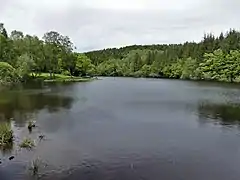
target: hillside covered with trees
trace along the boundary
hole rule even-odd
[[[87,52],[86,55],[91,59],[93,64],[97,67],[96,72],[98,75],[109,76],[123,76],[146,77],[156,77],[190,79],[201,79],[232,82],[235,81],[240,81],[240,32],[235,30],[231,30],[225,34],[222,33],[216,37],[212,34],[205,34],[202,41],[198,43],[194,42],[185,42],[184,44],[142,45],[135,45],[117,49],[118,48],[106,49],[98,51]]]
[[[227,34],[222,33],[217,37],[212,34],[205,34],[201,42],[186,42],[182,44],[142,45],[136,45],[119,48],[114,48],[88,52],[84,53],[77,53],[74,46],[69,37],[54,31],[46,32],[42,38],[36,36],[26,35],[22,32],[16,30],[9,32],[4,28],[4,24],[0,24],[0,84],[9,84],[28,80],[30,78],[35,78],[39,76],[43,73],[48,73],[50,78],[54,78],[58,74],[66,75],[72,77],[93,76],[113,76],[136,77],[151,77],[166,78],[211,80],[231,82],[240,82],[240,32],[231,29]]]

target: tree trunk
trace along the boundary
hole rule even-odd
[[[49,74],[50,72],[50,79],[52,79],[52,71],[50,70]]]

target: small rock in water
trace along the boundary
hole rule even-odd
[[[44,135],[40,135],[39,138],[41,141],[45,136]]]
[[[12,156],[8,158],[10,159],[8,160],[13,160],[14,158],[14,156]]]

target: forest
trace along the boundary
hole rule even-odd
[[[182,44],[178,44],[146,45],[136,45],[120,48],[119,49],[115,48],[89,52],[85,53],[90,59],[97,68],[96,72],[98,75],[109,76],[120,76],[143,77],[173,78],[178,79],[209,80],[231,82],[240,82],[240,32],[233,29],[230,29],[227,33],[222,33],[217,37],[212,34],[204,34],[201,42],[186,42]]]
[[[227,33],[222,33],[218,36],[211,34],[204,34],[201,42],[186,42],[182,44],[137,45],[130,46],[119,48],[112,48],[82,53],[76,52],[76,48],[69,37],[54,31],[46,32],[42,37],[32,36],[16,30],[9,32],[5,29],[4,24],[0,23],[0,84],[8,84],[15,83],[38,77],[44,73],[48,73],[50,79],[54,79],[59,74],[64,76],[73,77],[100,76],[148,77],[159,78],[189,79],[192,80],[209,80],[231,82],[240,82],[240,32],[231,28]]]

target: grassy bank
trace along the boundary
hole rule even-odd
[[[32,74],[31,72],[31,76],[34,75],[35,79],[42,80],[45,82],[87,82],[93,80],[93,78],[87,77],[78,77],[70,76],[59,74],[55,74],[51,78],[49,73],[41,73],[40,75]]]

